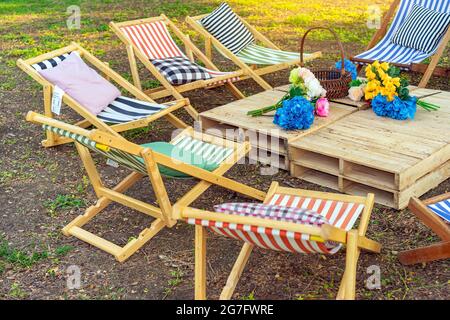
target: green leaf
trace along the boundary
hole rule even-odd
[[[390,67],[387,72],[387,74],[391,77],[396,78],[394,77],[399,77],[400,75],[400,69],[398,67],[394,66],[390,66]]]
[[[409,89],[406,87],[400,87],[396,90],[398,91],[399,98],[403,100],[407,100],[409,97]]]
[[[362,85],[363,83],[364,82],[359,79],[354,79],[356,80],[352,80],[349,85],[349,87],[358,87]]]
[[[296,96],[305,96],[306,94],[305,90],[301,87],[297,86],[292,86],[289,91],[289,98],[287,99],[290,99]],[[286,100],[285,98],[284,100]]]

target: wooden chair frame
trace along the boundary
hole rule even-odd
[[[410,199],[409,208],[417,217],[437,235],[440,237],[441,241],[435,244],[405,251],[399,253],[399,259],[402,264],[407,265],[422,263],[450,258],[450,225],[444,222],[445,221],[428,208],[428,205],[436,203],[450,198],[450,192],[422,201],[414,197]]]
[[[94,190],[98,198],[96,204],[88,208],[83,215],[79,216],[63,228],[63,233],[68,236],[72,235],[111,254],[120,262],[124,261],[154,236],[164,227],[171,227],[175,225],[177,220],[173,217],[172,207],[179,205],[189,205],[205,192],[212,185],[217,185],[255,199],[264,199],[266,193],[230,179],[223,176],[229,169],[248,153],[250,146],[249,142],[240,143],[229,141],[194,131],[192,127],[184,129],[181,134],[190,136],[209,143],[223,145],[233,148],[234,152],[221,163],[219,167],[212,172],[175,160],[170,157],[132,143],[121,137],[96,129],[90,131],[83,128],[65,123],[30,111],[25,118],[30,122],[47,125],[65,130],[87,137],[91,140],[103,146],[117,149],[143,158],[159,207],[157,207],[123,194],[128,189],[143,177],[141,173],[133,172],[113,188],[107,188],[102,181],[88,148],[75,141],[76,147]],[[116,202],[131,208],[155,218],[151,225],[140,233],[138,237],[122,247],[81,228],[112,202]],[[162,165],[189,175],[200,180],[195,186],[175,203],[171,204],[157,165]]]
[[[205,44],[205,53],[208,59],[212,60],[212,48],[213,46],[221,52],[244,72],[245,76],[240,79],[243,80],[251,78],[261,86],[265,90],[271,90],[274,88],[267,82],[261,76],[288,68],[292,66],[300,64],[300,59],[287,63],[282,63],[259,68],[257,65],[248,65],[240,60],[237,56],[224,46],[218,39],[213,36],[198,23],[197,21],[207,16],[209,14],[204,14],[192,17],[187,16],[185,21],[204,38]],[[242,17],[238,16],[241,21],[251,32],[256,40],[259,41],[269,48],[277,50],[282,50],[247,22]],[[312,53],[308,58],[303,59],[306,62],[319,57],[322,55],[320,51]]]
[[[347,231],[328,225],[317,227],[312,226],[252,217],[238,216],[200,210],[180,205],[174,206],[174,213],[176,218],[181,219],[193,218],[256,226],[296,232],[311,235],[311,239],[318,242],[331,241],[346,244],[346,265],[339,289],[337,299],[355,299],[355,292],[357,263],[361,249],[371,252],[379,253],[382,245],[365,237],[374,203],[374,195],[370,194],[366,197],[344,195],[280,187],[277,182],[273,182],[265,198],[265,202],[269,201],[272,196],[277,193],[311,197],[329,200],[335,200],[365,204],[358,229]],[[206,228],[201,225],[195,225],[195,299],[206,299]],[[253,249],[253,245],[245,243],[242,248],[219,298],[221,299],[230,299]]]
[[[390,63],[403,69],[407,69],[413,72],[423,73],[424,74],[418,86],[420,88],[425,88],[427,85],[432,75],[443,77],[450,77],[450,69],[437,66],[447,45],[450,41],[450,28],[448,28],[437,51],[432,57],[429,65],[423,63],[407,64],[400,64]],[[367,46],[366,51],[371,49],[386,35],[391,21],[395,15],[400,4],[401,0],[394,0],[386,13],[383,17],[381,27],[374,35]],[[359,59],[352,57],[351,60],[368,64],[373,63],[375,60]],[[358,72],[360,72],[363,66],[359,64],[358,68]]]
[[[217,82],[235,77],[240,77],[244,75],[244,71],[238,71],[230,75],[226,75],[207,80],[200,80],[182,85],[176,86],[172,85],[149,60],[141,51],[138,47],[133,44],[124,34],[120,29],[122,27],[154,22],[159,21],[163,21],[170,30],[183,42],[188,57],[193,63],[196,56],[208,69],[220,71],[195,45],[188,36],[183,33],[169,18],[163,14],[157,17],[121,22],[120,23],[110,22],[110,27],[113,31],[126,46],[131,72],[135,86],[142,90],[141,82],[136,62],[136,57],[146,68],[163,86],[145,91],[152,99],[158,99],[172,95],[175,99],[183,99],[182,93],[201,88],[213,88],[218,86]],[[227,82],[224,84],[234,96],[239,99],[246,97],[234,84]]]
[[[123,89],[127,91],[135,97],[143,101],[154,103],[152,99],[109,67],[107,63],[101,61],[79,45],[73,41],[69,46],[26,60],[19,59],[16,64],[31,77],[43,86],[44,106],[44,114],[48,117],[53,118],[51,107],[52,93],[54,89],[54,85],[41,76],[32,66],[33,64],[56,57],[60,55],[75,51],[79,53],[81,57],[90,63],[106,76],[108,80],[113,80]],[[182,99],[175,101],[175,104],[155,114],[148,117],[124,123],[116,124],[110,126],[91,113],[74,99],[65,93],[63,97],[63,102],[85,119],[78,122],[75,125],[85,128],[92,125],[99,129],[109,133],[115,136],[119,136],[118,132],[125,131],[146,126],[150,123],[160,118],[164,117],[177,128],[185,128],[189,125],[171,113],[181,108],[185,108],[188,113],[195,119],[198,115],[197,111],[191,106],[188,99]],[[42,143],[45,147],[49,147],[71,142],[71,140],[66,138],[60,137],[51,132],[47,132],[47,137]]]

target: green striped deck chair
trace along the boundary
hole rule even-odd
[[[56,135],[69,139],[74,142],[94,190],[98,198],[96,204],[88,208],[83,215],[79,216],[62,229],[65,236],[74,236],[111,254],[120,262],[124,261],[154,236],[164,227],[171,227],[176,224],[177,218],[173,213],[173,207],[190,204],[203,194],[210,186],[214,184],[250,197],[258,199],[264,198],[265,193],[222,176],[243,157],[248,153],[250,147],[248,142],[239,143],[226,140],[196,132],[191,128],[183,129],[170,143],[162,142],[155,142],[138,145],[128,141],[124,137],[112,135],[99,129],[88,130],[53,119],[30,111],[27,116],[28,121],[42,125],[45,131],[50,131]],[[155,218],[151,225],[122,247],[81,228],[112,202],[116,202],[131,208]],[[93,152],[102,156],[114,167],[119,166],[129,169],[131,173],[115,187],[109,188],[103,183],[92,157]],[[172,178],[193,178],[200,180],[194,187],[176,202],[172,204],[169,199],[167,191],[161,176]],[[144,176],[148,176],[159,207],[134,198],[123,193]]]
[[[266,90],[271,89],[271,87],[266,81],[261,78],[262,75],[285,69],[300,63],[300,54],[296,52],[283,51],[235,13],[227,3],[222,3],[219,7],[209,14],[186,18],[187,23],[205,38],[205,43],[206,55],[211,59],[211,45],[213,45],[221,55],[230,60],[240,67],[247,76],[251,77]],[[320,52],[316,52],[311,54],[304,54],[304,61],[309,61],[321,56]],[[263,66],[258,68],[255,66]]]

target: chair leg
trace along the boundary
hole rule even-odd
[[[206,231],[204,227],[200,225],[196,225],[195,228],[195,300],[206,300]]]
[[[421,80],[418,86],[420,88],[426,88],[430,79],[434,72],[434,70],[439,62],[440,56],[436,55],[432,57],[432,59]]]
[[[62,229],[63,234],[67,236],[71,236],[70,229],[73,227],[78,227],[80,228],[91,220],[99,213],[109,205],[112,201],[109,199],[105,197],[100,197],[96,204],[88,208],[83,215],[80,215],[73,220]]]
[[[245,243],[242,248],[236,261],[228,278],[225,286],[222,291],[220,296],[220,300],[227,300],[231,299],[237,284],[248,261],[254,245],[248,244],[250,243]]]
[[[197,111],[193,106],[189,104],[190,105],[188,105],[184,107],[187,113],[196,121],[200,120],[199,119],[199,115]]]
[[[346,265],[344,273],[337,298],[338,299],[351,300],[355,300],[356,279],[357,263],[359,256],[359,250],[357,245],[358,237],[358,230],[352,230],[348,232],[346,254]]]
[[[418,86],[420,88],[425,88],[427,85],[435,69],[438,64],[440,59],[446,48],[446,47],[450,40],[450,28],[449,28],[446,33],[438,49],[435,54],[432,58],[430,63],[427,69]]]
[[[231,83],[227,83],[226,86],[231,93],[238,99],[242,99],[246,97],[245,96],[235,85]]]
[[[44,112],[45,116],[50,117],[48,118],[53,118],[53,114],[51,109],[52,91],[51,86],[46,86],[43,87]],[[57,142],[60,138],[63,141],[71,142],[72,140],[65,138],[61,138],[51,131],[47,130],[46,133],[46,139],[41,142],[44,147],[52,147],[61,144]]]
[[[126,260],[150,240],[162,229],[166,226],[165,222],[161,219],[157,219],[153,221],[149,228],[144,229],[139,235],[136,239],[131,240],[128,244],[123,247],[120,254],[115,257],[120,263]]]
[[[401,263],[405,265],[409,265],[446,259],[450,258],[450,240],[445,242],[441,242],[428,246],[400,252],[398,256]]]

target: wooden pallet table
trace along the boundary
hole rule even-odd
[[[273,90],[265,91],[260,93],[207,111],[200,114],[200,118],[202,129],[210,134],[234,140],[242,139],[246,139],[250,141],[253,147],[249,157],[254,160],[266,164],[282,169],[289,170],[288,144],[292,142],[316,131],[358,110],[351,106],[343,105],[336,103],[331,103],[330,111],[330,115],[325,118],[316,117],[313,126],[307,130],[285,131],[273,123],[273,112],[259,117],[251,117],[246,115],[248,111],[269,106],[274,104],[284,96],[285,92],[278,87]]]
[[[291,160],[290,169],[293,176],[346,193],[358,195],[373,191],[377,203],[398,209],[405,208],[411,196],[420,196],[450,177],[450,92],[442,92],[423,100],[440,105],[439,111],[431,112],[418,108],[415,119],[411,121],[400,121],[376,116],[371,109],[353,113],[339,120],[289,144],[289,153]],[[417,96],[421,96],[436,92],[436,90],[416,89],[411,93]]]

